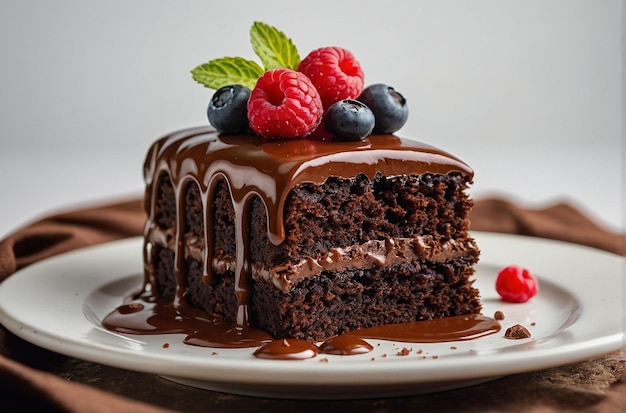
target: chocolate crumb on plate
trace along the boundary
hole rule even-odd
[[[397,354],[397,355],[402,356],[408,356],[411,351],[412,350],[405,347],[401,349],[403,350],[398,351]]]
[[[523,326],[519,324],[517,324],[513,326],[508,328],[505,333],[504,337],[508,339],[520,339],[529,338],[531,337],[531,333]]]
[[[501,311],[499,310],[494,313],[494,319],[500,321],[505,319],[505,314]]]

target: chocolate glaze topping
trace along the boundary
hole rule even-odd
[[[277,246],[285,239],[283,207],[288,194],[296,185],[306,182],[321,184],[330,176],[349,178],[361,173],[372,179],[379,172],[387,176],[430,173],[443,174],[458,172],[473,177],[473,171],[464,163],[452,155],[426,144],[400,138],[394,135],[373,135],[363,141],[351,142],[330,141],[326,142],[299,139],[275,141],[266,141],[255,135],[220,135],[209,127],[198,127],[177,132],[162,138],[153,145],[144,165],[146,188],[145,206],[148,217],[145,229],[144,257],[145,273],[144,290],[149,293],[153,286],[151,260],[153,243],[166,244],[173,242],[175,254],[175,270],[178,289],[174,303],[175,308],[183,305],[184,277],[182,269],[185,255],[190,253],[193,242],[183,239],[183,220],[181,216],[184,189],[188,183],[195,182],[201,193],[206,222],[204,240],[193,240],[207,247],[202,250],[203,276],[206,283],[211,284],[215,270],[213,263],[223,257],[216,257],[213,245],[211,200],[218,182],[223,179],[229,187],[235,212],[236,257],[234,257],[235,289],[238,304],[237,325],[248,326],[249,285],[254,270],[249,259],[248,224],[252,199],[258,195],[267,210],[268,239]],[[173,234],[164,233],[154,221],[158,179],[163,173],[168,175],[174,188],[178,208],[177,227]],[[381,257],[366,251],[362,255],[373,261]],[[263,269],[257,269],[257,277],[263,278]],[[416,250],[423,246],[415,245]]]

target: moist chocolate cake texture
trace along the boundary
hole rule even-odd
[[[206,126],[179,131],[159,139],[149,151],[144,170],[146,185],[145,207],[148,215],[145,231],[144,256],[145,289],[177,306],[198,308],[225,321],[257,327],[277,338],[296,338],[316,341],[366,327],[479,313],[481,308],[478,292],[472,285],[473,266],[479,258],[479,250],[470,235],[468,215],[473,203],[466,192],[474,173],[464,162],[432,146],[390,135],[373,135],[363,141],[349,142],[303,140],[266,141],[251,135],[221,135]]]

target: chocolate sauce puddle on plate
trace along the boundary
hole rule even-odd
[[[155,334],[186,334],[185,343],[191,345],[216,348],[256,348],[253,356],[267,359],[300,360],[314,357],[319,353],[338,355],[366,354],[374,348],[365,339],[373,339],[418,343],[429,343],[472,340],[496,333],[501,329],[500,324],[494,319],[477,314],[455,316],[439,319],[381,326],[358,330],[330,338],[318,345],[304,340],[290,339],[273,339],[267,332],[249,326],[226,322],[219,319],[213,319],[205,312],[182,305],[149,296],[140,296],[119,307],[106,316],[102,324],[107,329],[120,333],[144,335]]]
[[[289,360],[301,360],[315,357],[320,352],[320,348],[315,344],[305,340],[295,339],[284,339],[280,340],[273,340],[263,345],[254,351],[254,356],[259,358]]]
[[[478,314],[471,314],[458,316],[447,317],[439,319],[397,324],[386,325],[358,330],[347,334],[366,339],[376,339],[417,343],[430,343],[471,340],[498,332],[500,328],[499,323],[494,319]]]

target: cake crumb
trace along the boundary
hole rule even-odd
[[[214,351],[210,354],[213,356],[217,356],[219,353]]]
[[[167,342],[163,344],[162,347],[165,348],[169,348],[170,346],[171,345]]]
[[[504,337],[508,339],[520,339],[529,338],[531,337],[531,333],[523,326],[519,324],[517,324],[513,326],[508,328],[505,333]]]
[[[409,355],[412,350],[408,348],[405,347],[401,349],[403,350],[398,351],[397,354],[399,356],[405,356]]]
[[[451,350],[455,350],[458,348],[455,346],[451,346],[450,348]]]
[[[329,359],[328,361],[328,358],[324,357],[325,358],[321,358],[319,361],[323,363],[328,363]]]
[[[386,358],[387,356],[387,354],[385,353],[381,355],[382,358]]]
[[[417,354],[422,354],[423,352],[423,350],[422,349],[418,349],[416,353]]]
[[[536,322],[533,322],[529,325],[534,326],[536,325]]]
[[[433,355],[432,358],[434,359],[438,359],[439,356],[437,355]]]
[[[499,311],[495,311],[494,315],[494,319],[500,321],[505,319],[505,315],[502,311],[498,310]]]
[[[375,361],[375,357],[371,357],[370,361]]]

